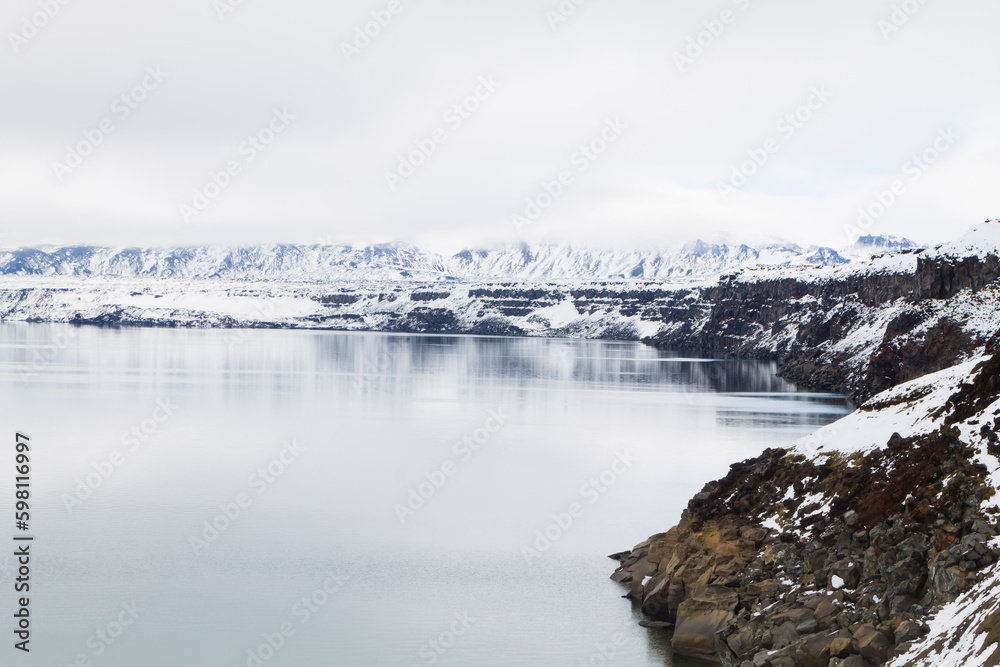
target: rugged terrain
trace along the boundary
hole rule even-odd
[[[0,319],[11,321],[42,321],[100,325],[301,328],[417,333],[579,337],[636,340],[653,335],[663,329],[662,320],[691,291],[635,282],[572,284],[492,283],[469,284],[439,283],[371,284],[241,282],[217,280],[76,278],[78,277],[10,277],[0,280]]]
[[[672,627],[675,651],[738,667],[992,666],[1000,664],[1000,494],[1000,306],[997,301],[999,223],[986,223],[950,247],[876,260],[865,270],[815,272],[809,280],[789,280],[788,275],[739,275],[701,292],[700,314],[658,335],[656,343],[685,351],[778,358],[790,377],[815,375],[813,385],[846,387],[863,402],[854,413],[795,443],[733,466],[726,478],[710,483],[692,499],[677,526],[613,557],[621,562],[612,578],[624,584],[652,627]]]
[[[655,624],[674,625],[673,646],[679,652],[737,666],[805,667],[835,665],[940,665],[963,639],[966,660],[946,664],[997,665],[1000,655],[995,592],[975,586],[1000,576],[1000,540],[996,538],[1000,513],[1000,436],[1000,354],[911,381],[875,397],[858,411],[785,449],[767,451],[758,458],[735,464],[726,478],[709,484],[690,503],[677,526],[615,557],[623,563],[612,577],[629,587],[629,594]],[[955,625],[927,627],[929,617],[942,609],[945,620],[984,606],[987,613],[965,621],[963,631],[989,634],[979,642],[968,641]]]
[[[885,236],[864,236],[848,248],[801,247],[794,243],[775,241],[760,244],[692,242],[672,249],[593,249],[566,244],[520,244],[478,249],[467,249],[450,256],[399,243],[361,246],[320,244],[309,245],[279,244],[233,247],[156,248],[73,246],[27,248],[0,251],[0,276],[59,276],[141,279],[205,279],[289,282],[348,282],[529,281],[534,282],[628,280],[648,281],[715,280],[722,274],[756,266],[837,266],[881,253],[916,248],[908,239]]]
[[[1000,348],[1000,221],[977,226],[958,242],[927,250],[890,240],[864,239],[850,252],[696,245],[667,258],[646,254],[590,254],[565,248],[522,248],[465,252],[445,260],[412,248],[273,247],[227,251],[156,251],[68,248],[0,253],[0,319],[106,325],[318,328],[400,332],[641,339],[674,353],[714,357],[745,357],[777,361],[783,376],[807,387],[844,391],[862,405],[855,413],[808,438],[740,464],[693,499],[676,527],[616,556],[622,565],[615,574],[654,626],[674,626],[673,645],[680,652],[743,667],[1000,665],[1000,600],[991,588],[1000,583],[997,501],[1000,358],[993,356]],[[872,257],[873,248],[894,251]]]
[[[948,367],[981,353],[997,331],[997,313],[1000,309],[1000,259],[1000,221],[982,223],[957,242],[928,250],[907,251],[841,267],[756,269],[725,277],[717,284],[698,288],[666,315],[665,329],[651,338],[650,343],[667,350],[707,357],[745,357],[778,361],[782,376],[802,386],[844,392],[859,402],[897,384]]]
[[[574,281],[538,282],[523,280],[483,281],[442,279],[426,282],[416,277],[437,265],[423,253],[383,249],[353,250],[277,248],[215,253],[193,249],[190,254],[74,249],[24,252],[0,258],[0,318],[7,320],[72,322],[112,325],[318,328],[393,332],[644,339],[671,352],[708,357],[747,357],[777,361],[784,377],[809,388],[841,391],[860,401],[889,386],[979,355],[994,332],[992,315],[1000,306],[997,259],[981,249],[979,236],[999,236],[1000,223],[987,223],[961,242],[940,248],[867,257],[872,248],[912,245],[870,236],[854,247],[855,261],[824,266],[759,265],[762,251],[752,250],[756,267],[714,280],[668,282],[631,279],[595,280],[614,261],[619,268],[637,260],[612,254],[596,257],[548,248],[517,256],[528,264],[512,266],[516,254],[500,252],[479,259],[493,267],[476,272],[578,276]],[[732,260],[733,248],[702,245],[688,250],[692,264],[660,265],[656,270],[706,276]],[[404,271],[411,278],[392,281],[290,281],[290,277],[349,274],[352,264],[376,275]],[[656,259],[649,256],[637,259],[646,269]]]

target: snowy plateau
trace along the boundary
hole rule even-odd
[[[674,528],[613,557],[621,563],[614,575],[654,627],[671,627],[674,652],[737,667],[997,666],[1000,662],[1000,290],[1000,220],[975,225],[957,241],[926,249],[892,237],[864,237],[847,249],[693,243],[673,252],[591,251],[567,246],[514,246],[442,256],[410,246],[274,246],[153,250],[74,247],[24,249],[0,253],[0,317],[7,321],[76,323],[80,325],[266,327],[517,336],[556,336],[642,340],[669,353],[716,358],[749,358],[775,361],[782,376],[802,386],[847,394],[859,408],[849,416],[790,446],[732,466],[728,477],[705,485]]]
[[[403,243],[361,247],[322,245],[276,245],[230,248],[141,249],[79,246],[27,248],[0,252],[0,316],[9,320],[160,326],[261,326],[430,333],[464,333],[640,339],[662,332],[664,314],[692,288],[718,283],[721,276],[752,268],[825,268],[857,266],[874,255],[915,250],[914,243],[897,237],[868,236],[842,251],[777,242],[763,245],[691,243],[673,251],[594,251],[566,245],[517,245],[488,250],[465,250],[447,258]]]

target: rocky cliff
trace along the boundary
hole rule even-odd
[[[975,228],[958,242],[930,250],[917,250],[879,257],[863,263],[834,268],[750,270],[723,278],[718,284],[699,289],[687,313],[667,321],[666,329],[648,340],[652,345],[688,354],[713,357],[747,357],[777,361],[784,377],[802,386],[843,392],[860,402],[878,392],[929,372],[944,369],[982,352],[996,332],[995,314],[1000,308],[1000,222],[988,222]]]
[[[693,354],[778,359],[785,376],[811,386],[844,389],[863,402],[856,412],[804,439],[733,466],[726,478],[710,483],[690,501],[677,526],[613,557],[621,563],[612,577],[623,584],[651,627],[671,627],[675,651],[734,667],[994,666],[1000,664],[1000,439],[1000,261],[1000,223],[987,223],[949,247],[875,259],[864,269],[801,272],[752,272],[729,277],[695,295],[693,319],[671,321],[652,343]]]
[[[614,557],[622,562],[614,575],[654,625],[674,625],[673,646],[681,654],[708,658],[733,667],[808,667],[884,665],[936,665],[954,649],[962,633],[931,631],[927,620],[965,594],[979,590],[978,598],[966,599],[961,609],[975,608],[983,612],[963,625],[962,632],[979,631],[981,641],[967,642],[965,665],[997,664],[1000,654],[996,591],[976,586],[1000,578],[1000,540],[996,539],[1000,515],[1000,436],[1000,354],[918,379],[878,395],[853,414],[784,449],[767,451],[758,458],[733,465],[727,477],[707,485],[690,503],[676,527]],[[991,656],[988,662],[973,662],[976,656]]]

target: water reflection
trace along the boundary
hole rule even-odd
[[[614,664],[639,667],[684,663],[671,657],[662,635],[638,627],[619,586],[610,581],[611,554],[668,528],[704,482],[725,474],[730,464],[803,435],[849,410],[842,398],[801,393],[774,376],[773,364],[683,359],[634,343],[273,331],[106,329],[0,323],[0,422],[29,432],[39,444],[36,490],[46,547],[38,562],[39,648],[28,665],[70,664],[110,612],[133,597],[148,608],[147,620],[100,658],[104,667],[247,664],[246,650],[287,615],[293,602],[317,588],[331,568],[347,574],[351,582],[267,666],[422,665],[420,650],[464,609],[483,620],[436,664],[475,667],[498,664],[576,667],[618,631],[630,638]],[[292,439],[306,448],[201,555],[192,554],[190,539],[250,485],[248,481]],[[572,526],[528,563],[523,552],[573,502],[585,509]],[[64,502],[113,452],[125,448],[126,459],[70,512]],[[133,451],[124,444],[131,429],[144,426],[162,400],[176,407],[168,420],[155,424]],[[433,481],[433,488],[404,522],[397,509]],[[609,482],[605,472],[625,453],[633,463]],[[477,440],[494,414],[504,414],[502,427]],[[455,445],[472,440],[479,447],[468,457]],[[0,515],[11,510],[10,494],[0,494]]]

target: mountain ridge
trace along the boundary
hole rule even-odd
[[[0,275],[141,278],[175,278],[302,282],[483,281],[511,280],[548,282],[610,280],[684,282],[714,280],[727,273],[763,266],[840,266],[853,260],[833,248],[779,242],[760,246],[696,241],[674,250],[594,250],[567,244],[515,244],[491,248],[467,249],[446,257],[403,242],[362,246],[313,244],[267,244],[227,247],[205,246],[163,248],[115,247],[85,245],[28,247],[0,252]],[[893,252],[918,247],[913,242],[895,237],[862,237],[870,240],[862,246]],[[849,250],[854,259],[866,257],[854,244]]]

